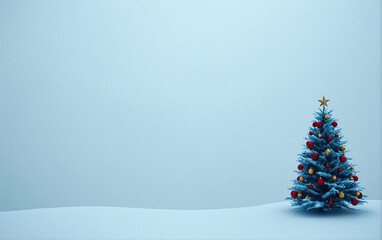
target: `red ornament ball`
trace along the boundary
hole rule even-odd
[[[326,168],[330,168],[330,165],[328,164],[327,163]]]
[[[361,199],[363,196],[361,192],[360,192],[358,196],[356,197],[359,199]]]
[[[337,134],[335,134],[335,137],[338,138],[340,136]]]
[[[355,182],[358,181],[358,177],[357,176],[353,176],[353,178]]]
[[[358,204],[358,200],[355,198],[353,198],[351,202],[353,204],[351,205],[355,205],[354,206]]]
[[[347,159],[345,156],[341,156],[340,159],[340,160],[343,164]]]
[[[291,191],[291,194],[292,198],[296,198],[297,196],[297,192],[295,191]]]
[[[333,205],[333,201],[331,200],[329,200],[328,203],[331,207]]]
[[[332,126],[335,127],[339,126],[338,125],[336,121],[334,121],[333,123],[332,121]]]
[[[338,172],[342,172],[343,171],[342,167],[339,167],[338,170]]]
[[[303,165],[301,164],[298,165],[298,170],[303,170]]]
[[[317,122],[313,122],[312,126],[315,127],[317,126]]]
[[[298,181],[300,178],[300,176],[298,176],[297,179]]]
[[[324,182],[322,178],[320,178],[319,180],[318,178],[317,184],[321,186],[325,183]]]
[[[330,135],[327,139],[328,142],[331,142],[332,141],[332,137]]]
[[[313,131],[312,133],[310,130],[309,135],[313,135]]]
[[[307,141],[306,144],[309,149],[311,149],[315,146],[314,145],[311,141]]]
[[[313,187],[314,186],[310,185],[309,184],[308,189],[312,189]]]
[[[317,122],[316,125],[319,129],[320,128],[322,127],[322,123],[321,122]]]
[[[317,153],[313,153],[312,156],[311,156],[313,160],[317,160],[318,158],[318,154]]]

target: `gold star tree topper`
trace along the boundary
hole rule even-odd
[[[321,100],[317,100],[321,103],[320,106],[325,106],[323,107],[328,106],[327,103],[329,100],[328,98],[327,101],[323,95],[323,99]]]

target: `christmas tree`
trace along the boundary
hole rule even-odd
[[[367,202],[363,199],[367,196],[360,193],[363,188],[359,187],[357,173],[354,168],[355,165],[351,163],[351,158],[347,157],[348,152],[345,147],[345,142],[340,132],[341,130],[338,126],[337,120],[332,118],[332,110],[326,109],[328,100],[324,96],[322,100],[318,100],[321,104],[319,110],[315,114],[315,120],[309,130],[307,141],[302,154],[299,154],[298,160],[299,164],[295,172],[298,173],[298,178],[293,180],[293,186],[290,188],[291,192],[291,197],[285,198],[291,201],[292,206],[306,210],[319,209],[325,211],[329,211],[337,208],[348,208],[352,205],[359,205]]]

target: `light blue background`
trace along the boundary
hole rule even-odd
[[[44,207],[89,205],[192,209],[238,207],[280,201],[290,194],[287,190],[295,176],[297,154],[301,152],[308,129],[323,95],[330,99],[329,105],[343,130],[350,155],[358,166],[360,181],[370,199],[381,199],[381,1],[318,0],[283,1],[9,1],[1,0],[0,8],[0,210]]]

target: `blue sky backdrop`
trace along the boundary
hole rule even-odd
[[[2,0],[0,6],[0,210],[62,206],[99,205],[156,208],[200,209],[250,206],[283,200],[289,193],[290,180],[295,178],[296,162],[320,99],[325,94],[348,144],[349,155],[358,166],[360,181],[370,199],[381,199],[381,1],[317,0],[223,1],[14,1]]]

